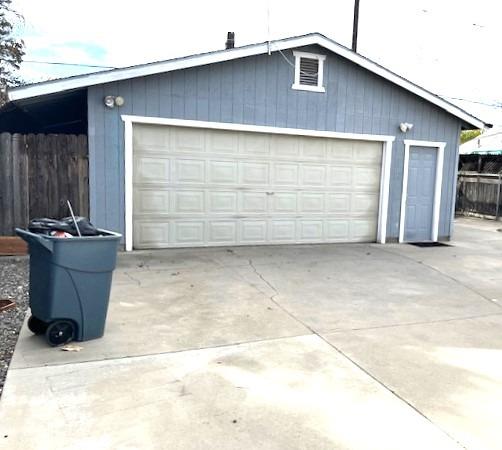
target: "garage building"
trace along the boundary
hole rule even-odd
[[[70,104],[75,121],[88,136],[90,177],[90,219],[98,226],[123,232],[125,249],[339,242],[400,242],[448,240],[452,234],[459,137],[462,129],[483,128],[486,124],[452,104],[318,33],[182,58],[19,87],[9,91],[9,99],[18,112],[54,122],[63,104]]]

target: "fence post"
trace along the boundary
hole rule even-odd
[[[12,153],[12,135],[8,133],[1,133],[0,136],[0,234],[5,235],[12,235],[14,227],[14,216],[13,193],[13,176]]]
[[[496,211],[495,219],[497,222],[499,215],[500,204],[501,186],[501,175],[499,172],[498,177],[498,187],[497,192]]]

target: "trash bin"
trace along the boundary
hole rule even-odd
[[[17,228],[16,233],[28,243],[30,258],[30,306],[32,314],[28,322],[29,329],[36,334],[44,334],[48,343],[53,346],[63,345],[73,340],[83,341],[102,337],[104,331],[113,271],[116,265],[116,258],[118,246],[121,235],[107,230],[99,230],[99,236],[63,238],[38,234]]]

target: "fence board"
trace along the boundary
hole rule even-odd
[[[28,156],[25,141],[22,135],[18,134],[14,134],[12,137],[13,165],[13,171],[18,173],[13,178],[13,201],[14,227],[21,227],[25,226],[26,217],[29,217],[29,192],[27,180],[28,180]]]
[[[14,227],[25,227],[31,218],[40,217],[62,217],[68,215],[66,201],[70,200],[78,213],[85,216],[89,214],[88,162],[87,137],[83,135],[23,135],[3,133],[0,136],[0,235],[8,236],[14,234]]]
[[[12,142],[10,134],[2,133],[0,137],[0,144],[2,148],[2,152],[0,152],[0,178],[1,182],[0,189],[0,197],[1,201],[0,205],[1,211],[1,230],[12,233],[14,221],[13,194],[13,177],[12,154]]]
[[[469,215],[472,214],[493,217],[498,219],[499,215],[502,210],[500,203],[502,185],[501,176],[489,174],[479,174],[475,175],[471,172],[464,173],[460,172],[458,177],[457,186],[456,211],[459,214]]]
[[[79,184],[77,194],[78,200],[76,204],[79,205],[79,214],[82,216],[89,217],[90,213],[89,204],[89,180],[88,155],[87,138],[84,134],[77,137],[77,142],[76,146],[77,150],[77,177]]]

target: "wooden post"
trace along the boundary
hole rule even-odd
[[[14,176],[13,172],[12,155],[12,136],[8,133],[2,133],[0,136],[0,233],[4,235],[12,235],[14,230],[14,216],[13,193],[13,180]]]
[[[13,202],[14,226],[17,227],[23,228],[28,225],[29,217],[29,194],[28,159],[25,136],[18,134],[14,134],[12,137],[12,165],[14,174],[13,181]]]

